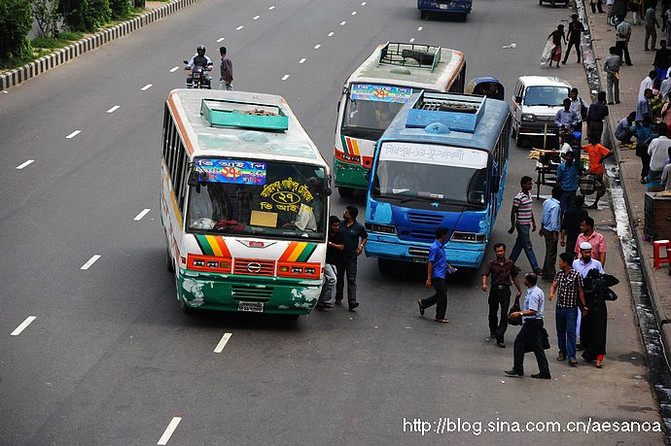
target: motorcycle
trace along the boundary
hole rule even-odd
[[[200,65],[194,65],[192,69],[188,67],[188,61],[184,60],[183,62],[187,65],[186,70],[192,70],[187,76],[186,83],[187,88],[204,89],[211,89],[211,80],[209,74],[211,67],[204,67]]]

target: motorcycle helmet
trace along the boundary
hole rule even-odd
[[[200,44],[197,48],[197,52],[201,51],[202,50],[204,54],[206,50],[205,46],[201,45]]]

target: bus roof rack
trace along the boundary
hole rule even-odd
[[[474,133],[483,113],[486,97],[474,95],[441,93],[428,93],[421,91],[408,113],[406,128],[424,128],[430,124],[440,123],[446,126],[451,130],[470,133]]]
[[[246,103],[226,100],[214,99],[202,99],[200,113],[207,119],[211,126],[217,126],[234,127],[274,131],[286,131],[288,128],[289,120],[280,107],[276,105],[263,104],[259,103]]]
[[[422,44],[392,42],[388,42],[380,51],[378,59],[378,65],[383,64],[418,67],[429,69],[433,72],[436,66],[440,61],[441,47],[437,46]]]

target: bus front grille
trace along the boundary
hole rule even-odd
[[[234,273],[244,275],[270,276],[274,276],[275,260],[251,259],[240,259],[236,258],[234,261]]]
[[[429,254],[429,249],[410,247],[408,250],[409,255],[419,257],[424,257],[428,258]]]
[[[238,285],[234,285],[231,287],[231,291],[233,299],[239,301],[246,301],[267,302],[271,299],[273,292],[273,288],[259,288],[250,286]]]
[[[408,212],[408,218],[411,224],[416,224],[436,226],[440,225],[443,219],[443,216],[434,214],[415,212]]]

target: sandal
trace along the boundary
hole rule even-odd
[[[596,366],[597,368],[601,368],[603,367],[603,363],[602,360],[597,360],[596,362]]]
[[[441,319],[437,318],[435,320],[436,322],[445,323],[445,324],[449,323],[449,320],[444,318]]]
[[[566,356],[565,354],[560,352],[556,359],[558,360],[556,361],[562,361],[566,360]]]

